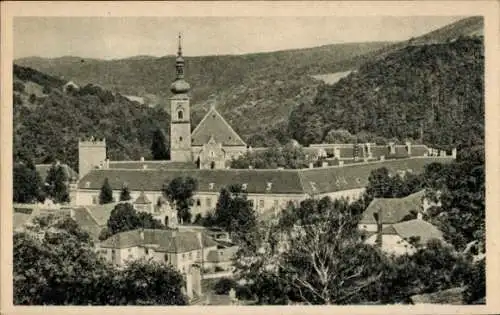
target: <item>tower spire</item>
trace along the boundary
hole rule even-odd
[[[178,57],[182,57],[182,37],[180,31],[178,34]]]
[[[184,94],[188,92],[190,88],[189,84],[184,80],[184,67],[185,63],[182,54],[182,37],[180,31],[178,34],[178,50],[175,64],[176,70],[176,80],[172,83],[171,87],[171,91],[175,94]]]

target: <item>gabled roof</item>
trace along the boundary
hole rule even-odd
[[[200,242],[196,232],[182,231],[167,229],[168,230],[152,229],[137,229],[116,234],[102,242],[100,246],[104,248],[127,248],[148,245],[159,245],[155,250],[160,252],[177,253],[181,253],[201,249],[203,245],[204,248],[217,246],[217,243],[205,234],[201,232],[202,238],[202,245]],[[144,238],[141,238],[141,231],[143,232]]]
[[[392,226],[396,232],[400,237],[404,239],[408,239],[411,237],[420,237],[420,244],[426,244],[429,240],[434,239],[443,240],[443,234],[437,227],[426,221],[419,219],[415,219],[394,224]]]
[[[152,203],[147,197],[144,192],[143,190],[137,199],[136,199],[134,203],[137,204],[150,204]]]
[[[372,201],[364,212],[361,220],[360,221],[361,224],[376,224],[374,213],[381,213],[382,224],[390,224],[399,222],[413,211],[418,212],[422,210],[423,204],[423,199],[425,192],[424,190],[418,192],[402,198],[376,198]]]
[[[226,121],[217,111],[215,107],[211,107],[205,116],[193,131],[191,137],[193,146],[201,146],[209,142],[209,141],[212,136],[217,143],[222,143],[223,146],[246,146],[246,144]]]
[[[177,177],[188,176],[198,180],[198,191],[205,192],[219,192],[221,188],[234,184],[238,185],[247,184],[247,193],[304,194],[311,195],[366,187],[371,171],[385,166],[393,175],[398,171],[411,169],[415,174],[423,171],[425,165],[435,162],[447,163],[454,159],[434,157],[418,158],[378,161],[367,163],[352,164],[341,167],[336,166],[319,168],[297,170],[259,169],[190,169],[182,170],[176,169],[164,170],[158,169],[154,170],[110,169],[98,169],[92,170],[81,179],[78,184],[80,189],[86,189],[99,190],[106,177],[113,190],[120,190],[125,183],[132,191],[160,191],[164,183],[168,182]]]
[[[43,182],[44,181],[45,181],[49,170],[52,166],[52,164],[37,164],[35,167],[40,176]],[[68,180],[72,179],[77,180],[78,178],[78,174],[70,167],[66,164],[60,164],[64,171]]]
[[[97,240],[104,226],[99,224],[95,218],[93,217],[88,209],[84,207],[78,207],[73,209],[73,218],[80,228],[88,233],[95,240]]]

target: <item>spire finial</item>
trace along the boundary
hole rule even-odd
[[[182,37],[180,31],[178,34],[178,55],[179,57],[182,56],[182,47],[181,43]]]

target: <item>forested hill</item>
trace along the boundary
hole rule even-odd
[[[391,53],[381,59],[368,62],[353,73],[332,86],[321,86],[313,103],[301,105],[292,112],[289,122],[289,129],[292,137],[303,143],[318,143],[329,138],[329,134],[335,134],[337,129],[344,129],[355,135],[362,131],[366,138],[393,138],[403,141],[407,138],[418,139],[420,135],[420,127],[423,127],[423,139],[425,143],[440,145],[470,145],[482,143],[484,135],[484,52],[482,37],[461,37],[456,40],[437,44],[409,46]]]
[[[281,122],[286,122],[290,112],[299,102],[310,102],[314,97],[318,83],[308,75],[349,70],[363,63],[365,54],[390,46],[391,43],[375,43],[358,43],[338,44],[312,48],[240,55],[186,57],[186,78],[192,87],[193,123],[197,124],[209,108],[209,104],[215,97],[218,110],[243,138],[254,145],[259,145],[251,139],[253,135],[257,135]],[[91,83],[100,85],[107,89],[126,95],[149,96],[160,104],[166,105],[170,94],[169,87],[175,76],[175,58],[171,56],[158,58],[145,56],[141,58],[130,58],[118,60],[107,60],[83,59],[75,57],[65,57],[53,59],[35,58],[27,58],[16,60],[16,64],[33,68],[45,73],[73,81],[80,85]]]
[[[63,93],[63,80],[44,74],[32,69],[14,65],[14,103],[13,107],[14,129],[14,160],[26,156],[33,159],[35,163],[49,163],[57,159],[69,164],[76,170],[78,162],[78,138],[93,136],[99,138],[106,137],[109,157],[113,159],[138,159],[142,156],[146,157],[150,156],[150,147],[153,133],[158,127],[168,132],[169,116],[164,110],[147,108],[130,101],[118,93],[113,93],[95,85],[87,85],[76,91]]]

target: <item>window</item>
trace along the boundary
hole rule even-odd
[[[259,208],[262,208],[260,209],[264,208],[265,204],[265,200],[264,199],[260,199],[262,200],[259,200]]]
[[[132,248],[128,248],[128,249],[129,254],[132,250]]]
[[[198,259],[200,258],[201,252],[199,251],[197,251],[196,256],[197,260]]]
[[[214,157],[215,155],[213,151],[211,151],[210,154],[211,157]]]
[[[182,260],[185,260],[185,254],[183,252],[182,256]]]
[[[149,249],[147,248],[145,248],[145,254],[148,255],[149,255]]]
[[[164,261],[167,262],[168,262],[169,258],[168,260],[168,255],[166,252],[164,255]]]
[[[209,189],[212,190],[214,189],[214,183],[209,183]]]
[[[196,206],[201,206],[201,200],[200,199],[196,199]]]
[[[183,111],[178,111],[178,118],[179,120],[183,119]]]
[[[248,200],[249,203],[251,207],[254,207],[254,201],[252,200]]]
[[[211,198],[207,198],[206,201],[207,207],[211,207]]]
[[[112,261],[115,262],[116,258],[116,252],[113,248],[112,253]]]
[[[179,142],[182,142],[183,138],[181,137],[179,137]]]
[[[92,196],[92,204],[98,204],[98,197],[96,196]]]

